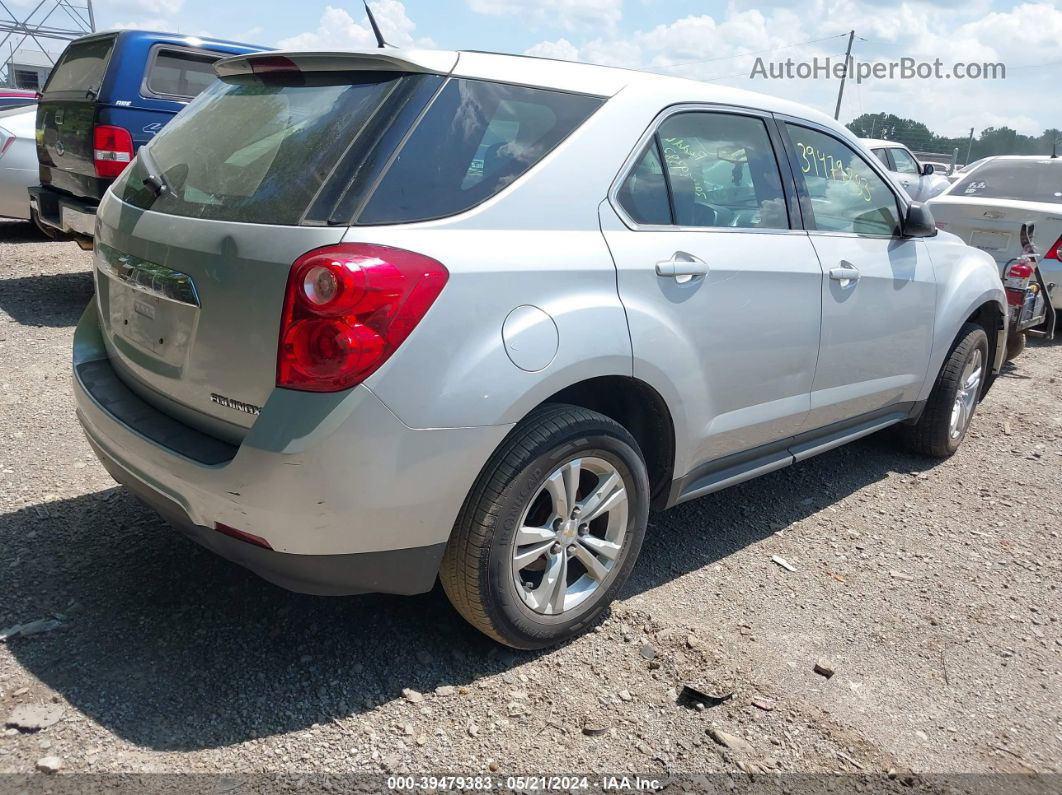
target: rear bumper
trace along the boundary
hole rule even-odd
[[[89,437],[90,445],[109,474],[148,506],[156,511],[175,529],[216,554],[250,570],[267,581],[291,591],[316,595],[333,596],[377,592],[411,595],[426,592],[433,587],[446,543],[398,550],[330,555],[302,555],[274,551],[225,535],[212,528],[196,524],[177,503],[155,491],[120,465]]]
[[[42,224],[64,235],[72,235],[93,238],[95,230],[96,212],[99,201],[76,198],[42,185],[28,187],[29,207],[36,211],[38,218]]]
[[[198,543],[288,589],[315,594],[347,594],[373,591],[406,594],[425,592],[433,586],[442,553],[461,505],[485,461],[507,432],[508,427],[414,430],[404,425],[364,386],[336,395],[275,390],[241,444],[204,446],[201,432],[176,422],[127,389],[110,367],[85,367],[105,359],[96,305],[91,303],[75,331],[73,384],[79,420],[95,453],[113,477]],[[213,529],[219,523],[263,538],[272,550],[232,538]]]

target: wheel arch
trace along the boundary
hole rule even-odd
[[[923,402],[927,399],[964,323],[971,322],[984,328],[989,339],[991,368],[982,397],[1004,361],[1007,308],[1006,297],[996,264],[989,254],[967,246],[952,236],[945,236],[940,245],[929,248],[938,282],[937,306],[933,348],[927,373],[919,398]]]
[[[1007,321],[1006,311],[996,300],[987,300],[982,303],[968,315],[965,321],[982,327],[987,335],[989,349],[988,360],[992,364],[982,384],[981,399],[986,395],[995,379],[1003,363],[1006,353]]]
[[[603,414],[624,426],[636,440],[644,457],[649,476],[651,505],[655,508],[665,507],[674,473],[676,440],[674,423],[671,412],[663,396],[649,384],[632,376],[606,375],[579,381],[557,391],[539,404],[560,403],[579,406]]]

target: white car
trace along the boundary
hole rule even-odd
[[[35,127],[36,105],[31,107],[0,111],[0,216],[28,220],[30,216],[28,186],[39,184],[39,173],[35,142]]]
[[[941,195],[932,199],[929,204],[939,227],[960,237],[968,244],[991,254],[1001,267],[1022,253],[1019,234],[1022,223],[1035,225],[1033,241],[1040,256],[1039,266],[1045,282],[1058,285],[1051,293],[1053,307],[1062,310],[1062,158],[1031,156],[998,156],[986,158],[968,167],[960,179]]]
[[[907,147],[896,141],[863,138],[861,140],[890,172],[892,176],[915,201],[924,202],[944,191],[950,185],[948,178],[941,173],[937,173],[933,165],[921,163]]]

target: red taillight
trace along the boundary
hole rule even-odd
[[[291,266],[280,327],[276,386],[300,390],[325,392],[340,391],[358,384],[379,368],[412,332],[446,284],[449,273],[441,263],[420,254],[386,246],[352,243],[325,247],[305,253]]]
[[[1044,255],[1044,259],[1053,259],[1057,261],[1062,261],[1062,236],[1061,235],[1048,252]]]
[[[1030,279],[1034,272],[1034,268],[1030,265],[1026,263],[1018,263],[1011,266],[1008,270],[1007,277],[1013,279]]]
[[[121,127],[105,125],[96,125],[93,132],[94,144],[94,152],[93,156],[95,169],[98,177],[103,178],[117,178],[133,159],[134,150],[131,135],[128,130]]]

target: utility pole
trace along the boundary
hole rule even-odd
[[[969,165],[970,161],[973,139],[974,133],[974,129],[975,128],[971,127],[969,135],[967,152],[966,159],[964,165]]]
[[[848,74],[852,48],[855,34],[854,30],[850,31],[840,83],[835,112],[835,120],[839,120],[839,117],[846,78]]]
[[[95,31],[95,22],[92,0],[39,0],[33,9],[24,17],[21,12],[16,16],[4,0],[0,0],[0,48],[6,47],[13,56],[23,44],[30,43],[50,62],[54,63],[53,54],[44,43],[48,41],[66,42]],[[10,56],[0,68],[0,84],[15,85],[11,67],[12,59]]]

